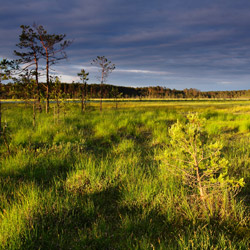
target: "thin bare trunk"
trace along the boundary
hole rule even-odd
[[[100,104],[100,111],[102,111],[102,90],[101,91]],[[102,85],[101,84],[101,89],[102,89]]]
[[[82,88],[81,89],[81,109],[83,113],[84,111],[84,96]]]
[[[85,85],[84,88],[85,86],[84,93],[84,109],[86,112],[86,108],[87,94],[87,85],[85,81]]]
[[[64,119],[65,121],[66,111],[66,105],[65,107],[66,104],[64,102],[63,111]]]
[[[102,75],[100,89],[100,111],[102,111],[102,92],[104,77],[104,69],[102,69]]]
[[[204,195],[205,197],[204,192],[201,182],[201,177],[200,179],[199,169],[197,165],[195,169],[196,169],[196,175],[199,188],[199,189],[201,200],[205,201],[204,200]]]
[[[50,89],[49,86],[49,57],[48,46],[47,48],[43,40],[41,34],[40,36],[40,40],[44,49],[45,49],[46,55],[46,86],[47,84],[46,89],[46,113],[49,113],[49,97],[50,99],[49,94]]]
[[[0,137],[1,139],[2,131],[1,121],[2,111],[2,104],[1,100],[2,96],[2,84],[0,81]],[[0,80],[1,82],[1,78]]]
[[[57,124],[59,122],[59,118],[60,110],[59,98],[57,96]]]
[[[35,128],[36,124],[36,105],[38,105],[36,98],[37,85],[33,85],[33,128]]]
[[[33,126],[35,129],[36,123],[36,103],[34,98],[33,105]]]
[[[54,114],[53,112],[54,120],[54,125],[56,122],[56,113],[55,104],[54,106]]]
[[[40,98],[40,90],[38,76],[38,62],[36,56],[37,55],[34,55],[35,59],[36,70],[35,73],[36,82],[37,92],[37,103],[40,114],[42,111],[41,101]]]
[[[46,90],[46,113],[49,113],[49,87],[47,87]]]
[[[199,162],[197,158],[197,155],[196,144],[195,142],[195,146],[192,147],[193,151],[193,153],[190,152],[190,153],[193,157],[195,170],[196,172],[196,176],[199,189],[200,197],[203,202],[204,202],[204,190],[202,186],[201,179],[199,171]]]
[[[2,112],[2,108],[1,99],[1,95],[0,98],[0,137],[1,139],[2,131],[1,120]]]
[[[49,90],[50,92],[49,85],[49,64],[48,53],[46,49],[46,80],[47,84],[46,93],[46,113],[49,113],[49,97],[50,99],[49,94]]]
[[[2,133],[5,146],[6,146],[9,156],[10,154],[10,150],[6,135],[6,127],[7,126],[3,127],[3,133]]]

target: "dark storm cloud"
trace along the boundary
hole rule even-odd
[[[249,88],[250,50],[250,2],[242,0],[202,0],[172,0],[168,1],[160,0],[151,1],[147,0],[140,1],[124,0],[74,0],[70,1],[58,0],[43,1],[19,0],[13,0],[2,4],[0,11],[0,28],[1,36],[0,57],[13,57],[12,53],[18,40],[21,24],[31,25],[35,22],[44,25],[50,33],[64,33],[75,42],[67,50],[69,60],[57,66],[57,72],[69,81],[76,80],[76,74],[83,67],[89,69],[92,82],[96,81],[95,76],[98,70],[90,66],[90,62],[98,55],[105,55],[116,64],[117,69],[109,78],[109,83],[138,86],[143,85],[163,85],[173,88],[188,88],[193,87],[201,89],[230,89]]]

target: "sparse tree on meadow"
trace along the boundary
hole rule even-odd
[[[35,75],[36,87],[36,97],[40,112],[42,111],[40,100],[40,94],[39,75],[39,71],[38,73],[39,67],[39,60],[43,55],[43,49],[40,44],[38,40],[38,35],[36,31],[35,33],[35,30],[29,26],[21,25],[22,31],[21,35],[19,36],[19,40],[20,42],[16,45],[19,49],[23,50],[21,51],[23,52],[14,50],[14,54],[19,58],[18,62],[24,65],[23,69],[21,70],[26,71],[28,68],[31,74]]]
[[[0,138],[2,134],[2,125],[1,127],[2,121],[2,107],[1,103],[2,95],[2,81],[5,80],[11,79],[12,77],[13,72],[18,69],[18,67],[15,61],[12,60],[12,61],[5,59],[3,59],[0,63]]]
[[[66,59],[67,57],[65,50],[65,49],[73,42],[69,40],[65,40],[66,35],[64,34],[48,34],[44,27],[40,25],[41,26],[34,25],[35,28],[38,34],[38,38],[44,50],[44,54],[46,62],[46,83],[45,87],[46,91],[46,113],[50,112],[49,111],[50,88],[50,76],[49,74],[50,70],[50,66],[55,64],[61,60]]]
[[[100,68],[101,76],[102,77],[99,77],[101,85],[100,86],[100,111],[102,111],[102,107],[103,89],[102,91],[103,85],[106,81],[109,75],[115,68],[115,64],[112,64],[110,60],[109,62],[108,59],[104,56],[97,56],[97,58],[93,60],[92,65],[94,65]]]
[[[7,80],[12,78],[15,73],[16,70],[18,70],[18,66],[16,62],[17,61],[12,60],[12,61],[5,59],[3,59],[0,63],[0,138],[1,140],[3,137],[3,141],[7,149],[9,156],[10,154],[10,150],[8,140],[8,135],[6,131],[7,129],[7,123],[3,128],[2,125],[2,105],[1,101],[2,97],[2,80]]]
[[[59,122],[60,108],[60,100],[64,98],[64,94],[61,88],[61,84],[62,85],[60,80],[58,76],[54,76],[56,77],[51,77],[51,83],[53,83],[52,93],[54,97],[56,100],[56,108],[55,110],[55,105],[54,108],[54,121],[56,117],[56,113],[57,115],[57,123]],[[57,112],[56,110],[57,109]]]
[[[114,98],[116,110],[118,107],[118,99],[122,97],[122,93],[119,93],[118,87],[113,86],[111,91],[111,95],[113,99]]]
[[[23,98],[22,98],[25,102],[26,103],[32,105],[33,109],[33,127],[37,126],[36,125],[36,104],[35,100],[37,100],[39,95],[37,91],[37,83],[35,79],[33,79],[34,75],[30,70],[26,69],[27,70],[22,70],[22,72],[23,73],[19,74],[19,79],[17,79],[16,85],[18,86],[15,90],[24,93],[22,94]],[[21,86],[21,90],[20,88]]]
[[[89,80],[88,77],[89,73],[87,72],[83,69],[82,69],[80,73],[77,74],[80,78],[82,80],[83,86],[79,87],[81,88],[81,109],[82,111],[86,111],[86,107],[87,95],[87,81]]]

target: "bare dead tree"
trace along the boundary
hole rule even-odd
[[[100,111],[102,111],[102,105],[103,91],[102,89],[103,85],[106,81],[109,75],[115,68],[115,64],[112,64],[110,60],[109,62],[108,59],[104,56],[97,56],[97,58],[93,60],[92,65],[94,65],[100,68],[101,75],[100,80],[101,84],[100,89]]]

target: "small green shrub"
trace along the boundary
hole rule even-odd
[[[178,121],[169,129],[169,134],[171,138],[169,145],[164,151],[162,157],[162,161],[166,168],[187,186],[191,194],[190,202],[195,203],[200,202],[201,211],[208,217],[215,216],[219,216],[224,217],[232,207],[233,199],[233,194],[238,191],[239,187],[244,185],[243,179],[237,180],[228,176],[228,168],[229,164],[227,160],[222,156],[221,151],[223,147],[221,141],[217,140],[210,141],[207,135],[204,131],[204,119],[199,119],[198,114],[189,114],[187,117],[188,122],[186,124]]]

